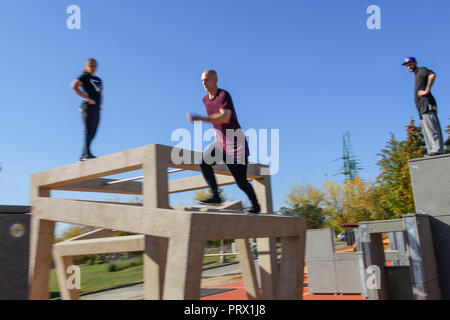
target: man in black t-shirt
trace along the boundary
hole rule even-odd
[[[100,118],[100,112],[103,99],[103,84],[101,79],[94,75],[97,68],[97,62],[93,59],[88,59],[82,73],[78,78],[74,80],[71,87],[77,94],[83,98],[83,101],[80,109],[85,127],[84,138],[84,146],[80,160],[81,161],[96,158],[90,151],[90,145],[96,134]],[[79,89],[80,86],[82,90]]]
[[[101,103],[101,98],[103,86],[102,81],[100,78],[87,72],[84,72],[76,79],[82,83],[81,87],[88,99],[83,103],[88,103],[89,105],[96,106],[100,107]]]
[[[418,67],[416,59],[413,57],[407,57],[404,62],[403,65],[407,66],[408,70],[415,73],[415,82],[414,97],[421,121],[422,131],[423,131],[428,153],[427,156],[432,156],[442,154],[444,149],[443,139],[441,126],[437,114],[437,104],[435,98],[431,93],[431,89],[435,81],[436,75],[433,71],[425,67]]]

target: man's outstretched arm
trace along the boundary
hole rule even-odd
[[[201,121],[208,122],[214,124],[221,124],[230,122],[232,111],[228,109],[221,109],[220,108],[219,113],[213,114],[207,117],[204,117],[196,115],[187,114],[187,117],[190,122],[195,121]]]

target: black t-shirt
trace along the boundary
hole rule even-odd
[[[414,94],[416,106],[420,114],[426,113],[430,111],[430,106],[437,106],[436,101],[431,92],[427,95],[420,97],[418,95],[418,90],[425,90],[427,86],[428,82],[428,77],[430,74],[434,74],[434,72],[425,67],[419,67],[417,73],[416,73]]]
[[[95,101],[96,101],[96,105],[98,105],[100,100],[100,94],[103,88],[103,84],[101,79],[100,78],[96,76],[92,76],[91,74],[84,72],[77,79],[83,83],[82,88],[87,97]]]

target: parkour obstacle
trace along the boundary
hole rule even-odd
[[[411,160],[409,164],[413,189],[415,205],[417,213],[427,215],[429,218],[432,240],[434,244],[437,269],[437,274],[439,286],[441,291],[442,299],[450,300],[450,155],[442,155],[429,158],[424,158]]]
[[[437,157],[414,159],[409,162],[410,171],[416,210],[416,214],[404,215],[401,219],[361,222],[355,231],[358,245],[356,252],[344,253],[335,253],[333,244],[334,232],[330,229],[307,230],[306,263],[308,270],[308,285],[311,293],[360,293],[365,297],[372,300],[429,300],[450,299],[450,155],[442,155]],[[382,242],[382,235],[387,233],[390,235],[391,250],[386,251]],[[368,285],[371,275],[377,275],[374,287]],[[368,272],[369,269],[380,270],[378,274]],[[386,261],[393,261],[392,265],[387,265]]]
[[[32,230],[30,271],[31,277],[30,299],[48,299],[49,274],[53,257],[58,268],[60,287],[68,275],[63,271],[71,262],[70,244],[66,245],[63,253],[54,244],[54,234],[55,222],[63,222],[99,228],[90,240],[86,238],[73,241],[75,250],[80,250],[80,240],[85,252],[116,250],[121,248],[137,251],[144,251],[144,299],[199,299],[204,244],[209,240],[236,239],[245,286],[249,299],[302,299],[306,219],[273,215],[270,176],[261,174],[267,171],[267,166],[251,163],[248,168],[248,177],[253,181],[256,194],[261,204],[263,215],[249,215],[230,209],[207,209],[202,211],[197,208],[177,209],[169,205],[169,194],[207,188],[202,175],[174,180],[168,180],[168,169],[200,171],[194,160],[202,157],[200,153],[159,145],[150,145],[32,175],[31,184]],[[51,190],[60,190],[143,195],[143,204],[119,203],[51,198]],[[227,185],[235,183],[226,165],[214,165],[214,172],[219,175],[217,185]],[[250,250],[249,238],[257,238],[258,256],[262,288],[258,287],[255,267]],[[103,178],[112,175],[142,169],[144,173],[142,177],[120,180]],[[276,253],[276,240],[280,236],[283,242],[281,261],[278,265]],[[134,236],[111,238],[111,229],[138,234]],[[77,291],[63,288],[62,293],[64,299],[77,299]],[[183,163],[173,163],[173,154],[182,155]]]
[[[72,255],[133,250],[145,252],[145,298],[150,299],[173,299],[198,298],[202,246],[207,239],[246,239],[258,236],[259,264],[262,281],[262,291],[258,289],[248,241],[237,241],[245,284],[249,299],[298,298],[302,274],[304,239],[304,220],[268,215],[252,217],[241,214],[239,205],[229,204],[221,208],[182,208],[169,205],[168,194],[206,188],[206,184],[201,176],[168,181],[167,166],[178,170],[200,170],[195,165],[176,165],[170,162],[170,151],[182,152],[193,158],[195,153],[158,145],[152,145],[33,175],[32,180],[33,225],[31,267],[31,299],[48,299],[48,277],[53,255],[63,299],[78,299],[78,292],[61,286],[68,277],[64,271],[71,262]],[[417,213],[395,220],[362,222],[356,233],[358,245],[357,252],[338,254],[334,253],[333,234],[331,229],[307,230],[306,262],[309,273],[309,289],[311,293],[359,293],[370,299],[450,299],[450,154],[428,158],[410,160],[410,171]],[[28,295],[28,271],[29,207],[0,206],[0,263],[4,272],[0,275],[0,299],[26,299]],[[144,195],[144,205],[67,200],[50,198],[50,190],[61,190]],[[54,221],[60,221],[99,227],[95,231],[64,243],[53,245]],[[249,172],[264,212],[272,212],[270,177],[261,175],[262,165],[251,164]],[[106,179],[101,177],[144,168],[143,183],[136,179]],[[380,288],[367,288],[369,266],[379,266],[380,272]],[[234,184],[225,166],[215,166],[219,185]],[[281,266],[277,266],[274,237],[284,237],[285,248]],[[385,233],[390,233],[391,251],[384,251],[380,236]],[[119,231],[135,232],[137,236],[113,237]],[[385,261],[394,261],[392,266],[387,266]]]

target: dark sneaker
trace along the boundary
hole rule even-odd
[[[88,159],[93,159],[97,158],[97,157],[91,154],[86,157]]]
[[[246,213],[253,214],[259,214],[261,211],[261,209],[258,203],[257,205],[252,207],[252,208],[246,210]]]
[[[211,197],[205,200],[199,200],[200,203],[206,205],[218,205],[222,203],[222,201],[220,197],[216,196],[211,196]]]
[[[81,162],[88,160],[88,157],[87,156],[83,156],[78,160]]]

